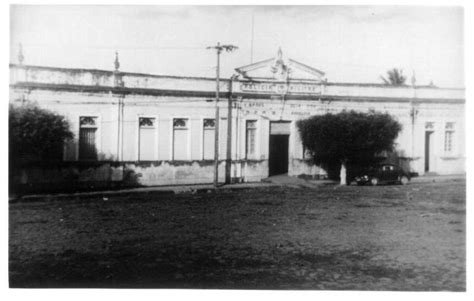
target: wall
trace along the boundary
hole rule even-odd
[[[27,102],[33,102],[65,116],[70,122],[75,138],[66,145],[64,160],[72,164],[78,160],[79,116],[97,116],[99,123],[97,146],[101,167],[96,166],[89,170],[63,169],[33,169],[25,172],[29,182],[39,181],[43,178],[61,180],[64,174],[78,174],[81,182],[120,182],[117,170],[107,165],[112,161],[118,163],[136,177],[136,185],[168,185],[196,183],[211,183],[213,179],[213,161],[203,161],[203,119],[215,117],[215,104],[213,100],[215,85],[214,79],[147,75],[96,70],[50,68],[12,65],[10,103],[17,105]],[[398,156],[410,158],[410,170],[424,174],[424,135],[426,122],[435,122],[434,171],[440,174],[465,173],[464,128],[464,89],[452,89],[399,87],[395,88],[380,85],[348,84],[325,84],[314,94],[282,95],[256,91],[243,91],[240,82],[236,80],[233,84],[235,95],[232,112],[232,160],[231,177],[240,181],[259,181],[268,176],[269,136],[270,121],[292,121],[291,126],[289,154],[289,175],[325,175],[325,170],[312,166],[305,160],[299,135],[295,125],[297,120],[311,116],[350,110],[365,112],[372,110],[389,113],[401,123],[403,128],[397,140]],[[155,137],[148,145],[154,149],[152,161],[139,162],[139,117],[150,117],[156,120]],[[188,118],[190,123],[186,143],[185,160],[173,161],[173,118]],[[226,160],[227,117],[227,100],[225,94],[227,86],[223,80],[222,88],[223,96],[219,104],[220,112],[219,159]],[[257,120],[257,151],[253,158],[245,158],[245,124],[247,120]],[[455,150],[447,155],[443,150],[444,126],[446,122],[456,122]],[[224,164],[220,163],[219,179],[224,180]],[[301,85],[315,85],[310,83],[297,83]]]
[[[71,192],[85,190],[148,186],[165,185],[204,184],[214,183],[214,162],[210,161],[169,162],[163,161],[150,161],[148,162],[62,162],[24,166],[24,167],[10,175],[10,186],[11,192]],[[219,181],[224,182],[224,171],[225,165],[222,161],[219,166]],[[250,177],[257,177],[260,173],[255,171],[255,166],[251,164],[248,167]]]

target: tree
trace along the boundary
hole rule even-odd
[[[69,124],[66,119],[62,116],[34,105],[29,104],[22,106],[16,106],[10,105],[9,110],[9,153],[11,166],[14,167],[25,163],[39,161],[56,161],[62,159],[63,144],[65,140],[74,137],[69,128]]]
[[[308,150],[313,162],[318,165],[324,164],[340,166],[340,185],[346,185],[346,168],[348,164],[361,166],[368,165],[375,163],[379,154],[384,151],[392,151],[394,148],[394,142],[401,129],[401,125],[388,114],[384,113],[379,113],[372,111],[368,113],[360,113],[353,111],[344,111],[337,114],[328,114],[317,116],[313,116],[307,119],[298,121],[297,124],[304,147]]]
[[[403,74],[403,70],[401,69],[394,68],[392,69],[387,71],[387,78],[384,78],[382,75],[381,78],[386,85],[399,86],[401,86],[405,84],[406,80],[406,78]]]

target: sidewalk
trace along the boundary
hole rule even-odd
[[[323,185],[337,185],[339,182],[332,180],[308,180],[290,176],[285,174],[270,177],[262,180],[261,182],[227,184],[227,185],[222,184],[216,188],[213,184],[182,185],[178,186],[161,186],[143,187],[115,190],[110,190],[87,192],[68,193],[40,194],[25,195],[20,197],[9,197],[9,202],[24,201],[32,201],[50,198],[75,197],[86,196],[103,196],[120,195],[132,193],[140,193],[153,192],[162,194],[201,193],[216,191],[267,187],[284,186],[295,188],[316,188]],[[437,175],[423,176],[412,178],[410,183],[421,183],[466,180],[466,174],[462,175],[447,175],[441,176]]]
[[[330,180],[315,180],[305,179],[299,178],[295,176],[289,176],[285,174],[273,176],[263,180],[265,182],[272,183],[281,186],[286,186],[298,188],[304,187],[313,188],[323,185],[334,185],[338,184],[338,181]]]
[[[270,177],[264,180],[265,181],[271,183],[293,187],[315,187],[323,185],[338,185],[340,182],[333,180],[307,180],[289,176],[285,175],[279,175]],[[449,181],[466,180],[466,174],[457,174],[455,175],[425,175],[411,178],[411,183],[442,182]]]
[[[277,184],[262,182],[256,182],[254,183],[246,183],[230,184],[226,185],[222,184],[216,188],[213,184],[207,184],[164,186],[158,186],[142,187],[113,190],[94,191],[88,192],[64,193],[38,194],[34,194],[17,197],[9,197],[9,202],[24,201],[33,201],[48,198],[78,197],[83,196],[105,196],[120,195],[132,193],[141,193],[154,192],[165,195],[187,193],[197,193],[210,192],[216,190],[225,190],[244,189],[262,187],[278,186]]]
[[[466,180],[466,174],[457,174],[455,175],[425,175],[417,177],[412,178],[411,181],[413,183],[437,182],[451,181],[462,180]]]

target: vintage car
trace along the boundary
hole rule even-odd
[[[354,177],[354,179],[358,185],[362,185],[369,184],[373,185],[384,184],[393,184],[395,183],[405,185],[410,181],[410,174],[405,171],[399,167],[393,164],[382,164],[375,167],[370,168]]]

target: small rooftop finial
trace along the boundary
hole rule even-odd
[[[118,52],[116,50],[115,54],[115,58],[114,65],[116,73],[118,70],[119,72],[120,65],[118,56]]]
[[[19,43],[19,49],[17,58],[18,58],[19,65],[22,65],[24,60],[23,49],[22,50],[22,45],[23,44]]]
[[[412,75],[411,80],[412,86],[415,86],[416,82],[415,70],[414,72],[414,69]]]
[[[280,60],[282,59],[282,53],[281,46],[280,46],[277,53],[277,59]]]

